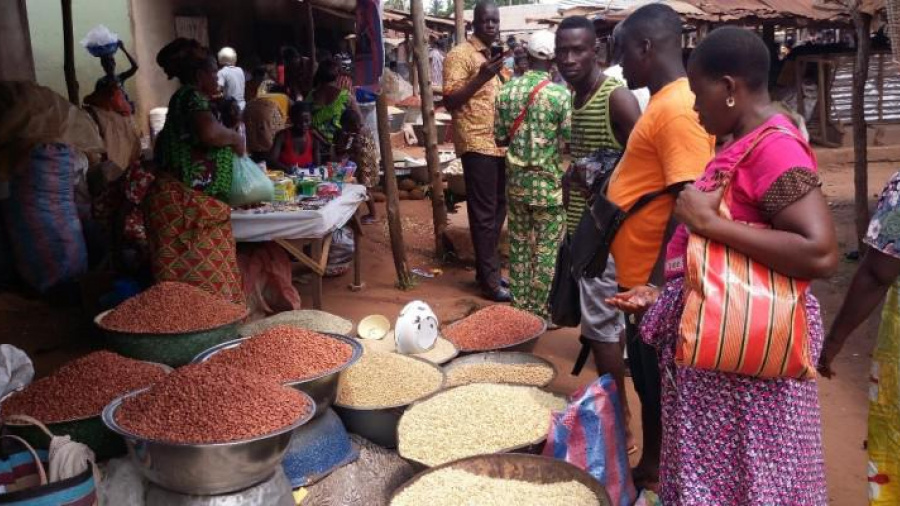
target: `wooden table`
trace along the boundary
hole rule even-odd
[[[350,226],[354,233],[353,276],[352,290],[360,290],[364,285],[361,279],[361,238],[363,231],[359,218],[360,207],[365,203],[366,194],[365,187],[358,185],[346,184],[341,196],[330,202],[318,211],[290,211],[258,214],[241,211],[232,213],[232,228],[236,242],[259,242],[272,241],[279,245],[294,259],[310,269],[313,274],[313,308],[322,309],[322,281],[325,274],[334,231],[346,225]]]

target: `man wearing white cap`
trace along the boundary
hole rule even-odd
[[[237,101],[239,107],[242,111],[245,106],[245,92],[246,80],[245,75],[242,69],[236,66],[237,58],[236,51],[230,47],[224,47],[217,53],[217,58],[220,69],[218,72],[218,84],[225,98],[232,98]]]
[[[495,122],[495,135],[499,143],[509,146],[506,158],[508,183],[507,187],[509,216],[511,290],[514,306],[531,312],[543,318],[548,318],[548,296],[553,277],[558,246],[564,232],[565,219],[561,182],[564,173],[559,146],[570,137],[571,95],[565,87],[551,82],[550,72],[555,52],[555,35],[547,30],[533,33],[527,47],[530,69],[521,77],[502,86],[497,99]]]

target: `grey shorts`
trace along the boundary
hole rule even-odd
[[[624,317],[621,311],[606,304],[604,300],[619,293],[615,273],[615,266],[612,256],[610,256],[606,269],[601,277],[579,279],[581,311],[581,335],[590,340],[606,343],[618,343],[625,329]]]

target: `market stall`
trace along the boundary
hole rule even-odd
[[[362,228],[356,215],[358,207],[366,201],[366,189],[362,185],[344,184],[341,195],[319,207],[300,205],[276,207],[270,206],[248,210],[236,210],[232,212],[232,228],[236,242],[274,242],[283,248],[295,259],[313,271],[313,307],[319,310],[322,306],[322,279],[325,273],[333,232],[348,224],[354,232],[354,245],[353,264],[354,276],[353,287],[362,287],[359,240],[362,234]]]

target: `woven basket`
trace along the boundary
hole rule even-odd
[[[890,38],[894,62],[900,64],[900,0],[886,0],[885,4],[886,4],[888,31]]]

